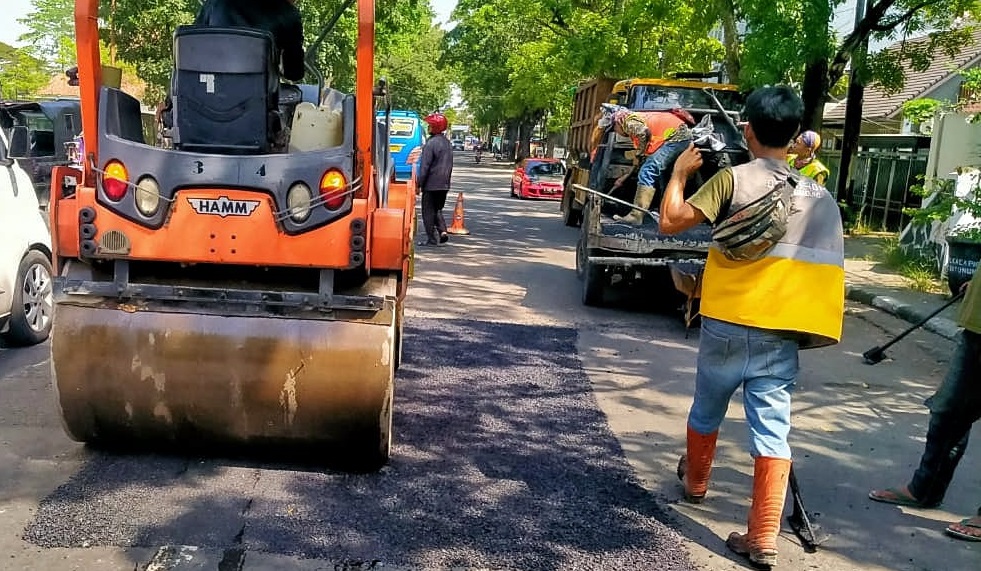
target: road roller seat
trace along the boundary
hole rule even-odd
[[[265,31],[246,28],[220,28],[201,26],[179,26],[174,35],[174,68],[172,74],[171,96],[173,103],[173,144],[176,149],[222,154],[262,154],[268,152],[280,128],[278,110],[279,75],[275,44],[272,34]]]

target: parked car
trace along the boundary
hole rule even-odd
[[[29,141],[26,155],[18,159],[19,165],[31,179],[41,207],[47,208],[49,197],[50,179],[53,166],[61,166],[69,164],[68,151],[65,144],[72,142],[81,130],[80,102],[76,99],[58,99],[45,101],[8,101],[0,102],[0,129],[10,141],[12,130],[16,127],[27,128]]]
[[[10,141],[0,129],[0,218],[0,334],[7,343],[14,345],[32,345],[45,341],[49,336],[53,314],[51,252],[51,241],[49,232],[30,178],[13,156],[23,157],[29,153],[29,140],[24,129]]]
[[[561,200],[563,195],[563,184],[566,172],[566,167],[559,159],[527,158],[518,164],[512,176],[511,185],[511,196],[521,199],[532,198]]]

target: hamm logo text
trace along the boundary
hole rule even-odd
[[[249,216],[253,213],[260,203],[258,200],[232,200],[227,197],[223,196],[217,199],[201,198],[188,198],[188,200],[194,210],[199,214],[205,214],[216,215],[221,217],[232,216]]]

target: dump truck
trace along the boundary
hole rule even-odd
[[[566,225],[581,227],[576,256],[577,275],[582,282],[582,304],[602,305],[607,285],[620,282],[652,284],[651,291],[659,291],[663,285],[671,294],[675,289],[686,296],[686,321],[691,322],[699,294],[700,275],[711,241],[711,227],[706,223],[676,235],[660,234],[656,218],[645,214],[642,226],[617,221],[615,217],[629,214],[638,182],[632,159],[633,144],[628,138],[617,135],[612,128],[596,132],[599,105],[604,100],[622,105],[640,113],[678,108],[685,109],[699,122],[709,115],[715,136],[726,144],[721,150],[703,150],[704,165],[685,188],[685,196],[691,196],[703,182],[724,167],[737,165],[750,160],[744,139],[736,126],[744,99],[735,85],[697,81],[690,77],[677,76],[670,78],[622,80],[614,83],[604,98],[604,84],[600,82],[587,83],[580,90],[595,92],[593,97],[575,98],[575,105],[588,104],[590,108],[573,110],[579,154],[576,172],[567,178],[562,211]],[[664,190],[659,189],[649,209],[656,213]],[[615,180],[634,172],[620,187],[615,187]],[[588,141],[596,145],[593,149],[582,146]]]
[[[581,83],[574,92],[572,112],[568,131],[566,175],[564,181],[563,198],[560,207],[565,225],[578,228],[582,219],[582,209],[586,198],[585,191],[579,191],[578,197],[575,186],[590,186],[589,176],[595,147],[593,136],[600,113],[600,104],[612,102],[611,98],[616,80],[604,77],[599,77]]]
[[[200,445],[221,445],[221,450],[302,451],[303,459],[372,471],[388,462],[392,441],[394,377],[401,358],[405,295],[411,274],[415,192],[412,181],[394,183],[386,122],[376,121],[376,110],[392,108],[386,84],[374,78],[374,1],[356,0],[358,29],[354,93],[331,90],[310,62],[315,45],[307,49],[307,70],[319,79],[314,87],[280,83],[272,34],[252,29],[181,26],[173,34],[174,56],[166,146],[144,142],[138,100],[100,80],[98,0],[77,0],[75,16],[85,157],[82,169],[55,167],[49,212],[53,236],[55,314],[50,345],[55,393],[65,429],[74,440],[103,446],[196,448]]]

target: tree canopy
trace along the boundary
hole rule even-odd
[[[497,121],[521,117],[541,108],[560,115],[562,106],[568,107],[568,89],[581,80],[598,76],[621,78],[636,76],[656,77],[679,71],[707,71],[720,64],[729,80],[746,89],[779,82],[795,84],[802,91],[807,109],[804,123],[817,128],[829,92],[840,89],[853,58],[869,40],[892,42],[930,34],[930,40],[874,54],[858,65],[861,78],[888,91],[900,90],[909,71],[923,70],[934,57],[953,54],[964,46],[972,30],[968,26],[981,11],[979,0],[870,0],[864,17],[852,31],[840,36],[833,27],[835,14],[847,9],[846,0],[713,0],[706,2],[682,2],[671,0],[462,0],[453,14],[459,25],[448,37],[447,60],[465,66],[459,75],[467,100],[481,110],[485,119]]]
[[[449,97],[451,75],[434,65],[441,57],[442,31],[433,26],[433,12],[426,0],[379,0],[376,4],[376,72],[389,80],[395,102],[399,107],[420,111],[433,110]],[[146,103],[158,102],[169,82],[172,65],[172,35],[177,26],[191,23],[200,6],[199,0],[100,0],[101,37],[106,46],[105,63],[132,65],[140,79],[147,83]],[[23,39],[36,47],[35,54],[55,68],[65,69],[75,63],[73,14],[74,0],[32,0],[33,12],[20,21],[29,28]],[[335,29],[321,45],[315,56],[316,63],[332,86],[344,90],[353,90],[357,28],[356,11],[350,8],[340,18]],[[302,2],[298,4],[303,18],[305,43],[309,45],[342,4],[342,0],[325,2]]]
[[[509,120],[528,121],[544,115],[550,115],[552,130],[561,130],[567,122],[571,95],[580,79],[591,77],[659,76],[676,71],[708,71],[713,61],[723,56],[722,42],[707,35],[715,24],[714,13],[697,3],[674,0],[489,0],[461,0],[452,14],[458,25],[447,36],[446,62],[460,67],[458,75],[468,103],[474,107],[479,120],[488,124]]]
[[[572,94],[580,81],[590,78],[660,77],[676,72],[723,69],[730,81],[746,89],[784,81],[799,87],[805,99],[807,127],[818,127],[829,92],[840,88],[854,58],[869,40],[892,42],[929,34],[931,39],[875,54],[857,63],[861,79],[891,91],[900,89],[908,73],[924,69],[935,57],[961,49],[971,32],[969,26],[981,12],[981,0],[868,0],[865,16],[851,32],[839,35],[833,27],[834,15],[848,9],[847,0],[519,0],[460,0],[453,13],[456,28],[446,33],[435,25],[433,10],[427,0],[378,0],[376,7],[376,73],[389,79],[396,106],[427,113],[447,102],[451,83],[458,83],[476,122],[487,127],[504,123],[528,126],[545,120],[550,131],[560,132],[567,124]],[[192,22],[200,0],[101,0],[103,33],[109,62],[132,66],[149,87],[147,101],[158,98],[170,78],[172,34],[176,26]],[[72,0],[32,0],[33,12],[21,22],[27,26],[28,55],[58,70],[74,64]],[[355,10],[345,12],[314,58],[332,86],[345,90],[353,89],[356,24]],[[343,2],[299,2],[308,44]]]
[[[26,49],[18,49],[0,42],[0,99],[7,98],[14,99],[28,96],[34,93],[48,83],[49,77],[44,62],[34,57]]]

